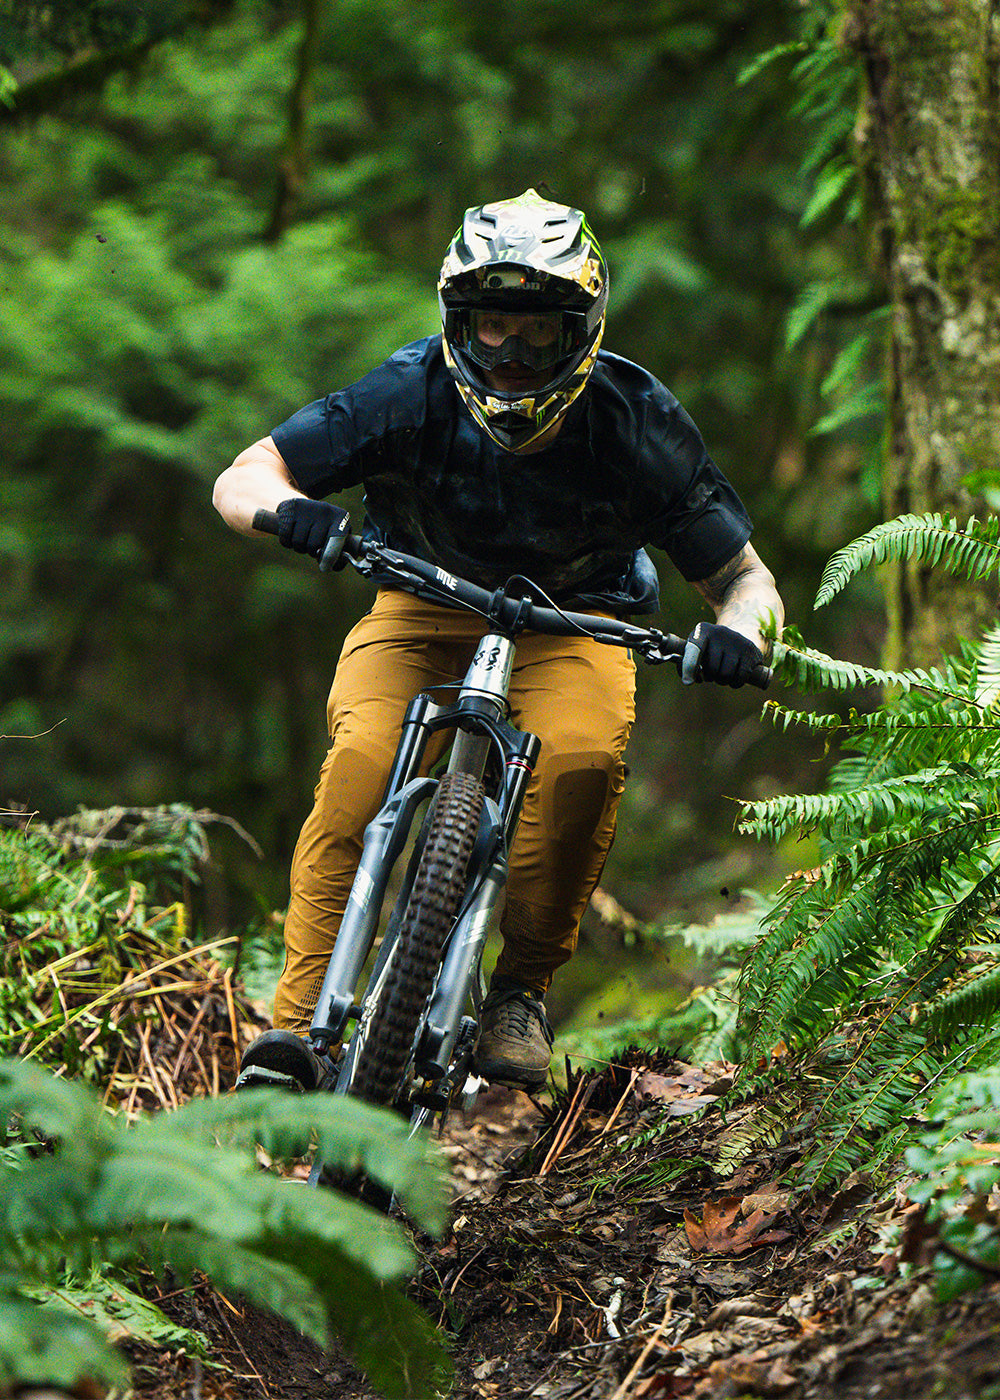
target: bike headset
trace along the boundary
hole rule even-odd
[[[609,282],[606,260],[581,211],[542,198],[533,188],[514,198],[468,209],[447,251],[438,283],[445,361],[471,414],[494,442],[510,452],[522,452],[560,421],[586,385],[595,364],[604,328]],[[540,344],[518,335],[508,336],[499,346],[486,343],[477,333],[481,313],[492,310],[507,313],[558,314],[554,335]],[[552,371],[542,387],[504,393],[490,386],[482,373],[514,359],[536,372]]]

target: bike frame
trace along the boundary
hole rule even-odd
[[[322,1052],[342,1038],[351,1019],[359,1022],[338,1075],[337,1092],[349,1092],[353,1065],[364,1038],[366,1006],[387,970],[397,926],[408,898],[420,847],[419,838],[392,914],[364,998],[355,1003],[355,989],[375,941],[380,914],[394,866],[405,848],[418,809],[436,789],[437,779],[419,774],[430,738],[440,730],[456,730],[448,770],[483,776],[491,748],[498,756],[501,777],[495,791],[487,794],[469,869],[463,902],[443,953],[439,975],[415,1039],[413,1077],[441,1087],[424,1091],[424,1099],[443,1109],[454,1088],[454,1052],[460,1038],[467,1042],[472,1028],[463,1026],[469,995],[478,1003],[480,963],[492,913],[506,882],[507,860],[526,790],[542,744],[536,735],[519,730],[504,719],[515,645],[513,639],[491,631],[483,636],[454,703],[440,705],[428,691],[417,695],[407,709],[381,809],[366,829],[361,859],[320,994],[310,1033],[314,1048]]]

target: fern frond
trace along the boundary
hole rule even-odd
[[[752,82],[764,71],[778,61],[792,55],[801,55],[808,47],[804,40],[795,40],[780,43],[756,57],[739,71],[736,77],[736,86],[745,86]]]
[[[82,1383],[111,1387],[126,1385],[128,1372],[121,1354],[111,1346],[103,1332],[88,1318],[65,1307],[42,1304],[13,1288],[7,1289],[0,1285],[0,1390],[11,1393],[27,1388],[58,1386],[65,1394],[82,1392]]]
[[[897,1009],[888,1015],[865,1038],[817,1109],[813,1127],[813,1145],[802,1161],[803,1180],[816,1190],[868,1162],[873,1146],[889,1135],[899,1135],[902,1121],[925,1094],[924,1086],[936,1067],[923,1035],[911,1028],[906,1017]]]
[[[932,676],[920,670],[895,672],[840,660],[805,645],[794,628],[786,628],[780,640],[775,643],[773,665],[775,671],[784,682],[808,693],[822,690],[841,691],[864,686],[887,687],[905,691],[916,685],[933,684]]]
[[[981,522],[973,517],[962,527],[955,518],[936,514],[902,516],[877,526],[833,556],[824,569],[814,608],[822,607],[844,587],[850,578],[869,565],[910,558],[932,567],[939,566],[972,580],[984,577],[1000,568],[1000,520],[992,519]]]
[[[333,1191],[294,1191],[278,1177],[258,1170],[251,1145],[260,1138],[283,1150],[306,1146],[313,1130],[338,1161],[375,1166],[386,1185],[405,1188],[416,1218],[433,1227],[443,1220],[441,1177],[423,1158],[419,1144],[406,1141],[407,1125],[384,1111],[325,1095],[308,1096],[307,1102],[274,1092],[193,1103],[135,1126],[104,1113],[96,1097],[80,1085],[53,1078],[31,1063],[0,1060],[0,1125],[15,1114],[24,1132],[41,1131],[52,1140],[52,1154],[0,1158],[0,1262],[29,1284],[71,1265],[82,1273],[101,1261],[124,1267],[152,1259],[186,1274],[201,1269],[223,1288],[234,1289],[283,1314],[322,1344],[334,1328],[383,1392],[401,1397],[432,1393],[445,1358],[429,1323],[395,1285],[412,1270],[414,1255],[401,1226]]]
[[[980,641],[976,650],[976,689],[975,696],[976,704],[983,709],[987,709],[995,705],[1000,694],[1000,626],[988,631]]]
[[[852,424],[883,415],[885,411],[884,387],[881,380],[874,380],[861,385],[848,394],[843,401],[817,421],[809,431],[809,436],[814,437],[833,433]]]
[[[947,801],[948,790],[965,785],[965,778],[948,765],[865,784],[851,783],[827,793],[783,795],[772,799],[743,803],[738,829],[775,842],[793,828],[808,833],[820,825],[834,838],[841,827],[850,826],[853,840],[908,813],[925,812],[929,805]]]
[[[937,1037],[950,1037],[959,1031],[991,1025],[1000,1019],[1000,961],[994,961],[985,965],[978,965],[969,969],[938,995],[934,1002],[928,1005],[925,1013],[931,1033]]]
[[[782,1105],[775,1108],[767,1104],[760,1104],[749,1109],[741,1122],[727,1132],[713,1165],[718,1175],[722,1177],[730,1176],[758,1148],[775,1148],[780,1141],[788,1125],[788,1112]]]
[[[439,1168],[429,1161],[421,1139],[411,1136],[409,1125],[399,1117],[378,1112],[360,1100],[345,1096],[311,1095],[306,1102],[277,1090],[255,1090],[252,1115],[237,1096],[190,1101],[181,1112],[158,1115],[135,1126],[133,1132],[142,1150],[159,1151],[178,1139],[208,1143],[215,1139],[232,1147],[251,1149],[256,1142],[275,1160],[289,1160],[308,1155],[314,1146],[326,1164],[349,1173],[364,1171],[398,1194],[412,1219],[433,1234],[445,1225],[447,1212],[445,1180]]]

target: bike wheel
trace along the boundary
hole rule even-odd
[[[469,774],[458,772],[443,775],[436,792],[425,842],[397,938],[380,986],[373,993],[373,1002],[356,1034],[363,1035],[348,1093],[374,1104],[390,1105],[395,1101],[406,1074],[417,1026],[438,970],[443,946],[463,898],[469,861],[478,830],[484,795],[483,782]]]

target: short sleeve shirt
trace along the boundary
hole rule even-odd
[[[491,589],[515,574],[528,577],[558,602],[625,612],[653,612],[658,604],[657,574],[644,550],[647,544],[663,549],[687,580],[707,578],[737,553],[750,538],[751,523],[737,493],[710,458],[697,428],[670,391],[639,366],[602,350],[586,390],[571,407],[555,440],[536,453],[512,454],[492,442],[464,406],[444,359],[440,335],[409,344],[353,385],[313,402],[273,430],[274,442],[302,492],[316,499],[362,483],[365,490],[366,534]]]

